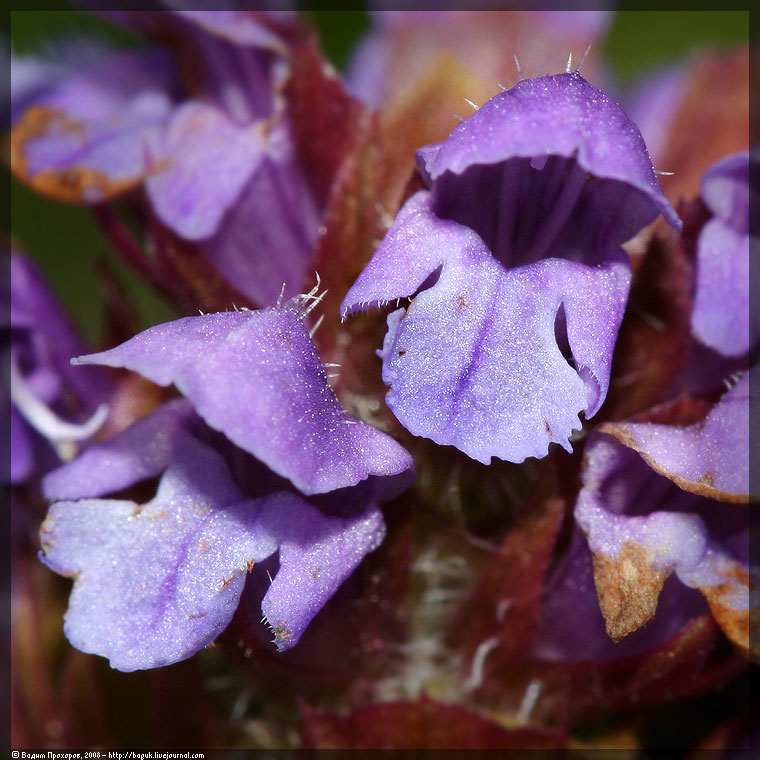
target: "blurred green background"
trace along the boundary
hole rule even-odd
[[[12,240],[34,257],[86,336],[97,341],[103,306],[94,278],[94,265],[102,257],[107,257],[145,326],[171,318],[169,308],[147,290],[107,248],[86,209],[52,202],[38,196],[12,178],[10,182],[11,209],[10,220]],[[603,52],[621,85],[629,84],[648,70],[668,64],[694,51],[707,47],[724,47],[747,41],[749,33],[749,13],[745,11],[628,11],[624,2],[616,14],[603,46]],[[118,46],[141,44],[135,37],[88,14],[66,10],[52,11],[15,11],[11,13],[10,37],[13,54],[33,54],[44,50],[51,41],[74,34],[94,35]],[[343,67],[357,39],[371,28],[371,18],[362,11],[308,11],[319,33],[326,55],[339,69]]]

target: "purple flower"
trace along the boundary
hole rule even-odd
[[[164,50],[118,53],[38,94],[12,130],[12,169],[38,191],[72,202],[99,203],[144,183],[152,210],[166,226],[185,240],[197,242],[228,281],[258,304],[273,304],[284,281],[288,296],[298,292],[317,235],[318,214],[314,198],[300,167],[282,93],[289,74],[288,50],[281,38],[261,18],[244,11],[169,11],[128,14],[127,18],[143,32],[175,41],[178,55],[176,67]],[[193,73],[180,82],[179,71]]]
[[[749,265],[751,235],[757,241],[756,230],[750,230],[750,195],[758,190],[750,184],[750,154],[746,152],[726,157],[712,165],[702,177],[702,198],[713,215],[701,231],[697,244],[697,280],[692,322],[693,333],[701,342],[725,356],[741,356],[755,346],[760,336],[760,325],[757,312],[750,312],[749,299],[752,278],[757,287],[757,270]],[[752,160],[757,167],[757,157],[753,152]]]
[[[110,393],[110,384],[99,369],[91,368],[83,374],[71,369],[68,360],[86,350],[84,343],[30,261],[14,250],[7,260],[9,270],[10,293],[5,295],[6,309],[9,301],[10,323],[5,325],[6,337],[3,350],[3,364],[10,381],[10,455],[4,460],[10,463],[10,471],[4,474],[6,482],[19,483],[57,464],[60,459],[69,459],[76,454],[78,442],[91,437],[103,424],[107,411],[106,400]]]
[[[750,375],[746,372],[704,419],[686,427],[648,422],[607,423],[591,436],[587,446],[583,482],[575,510],[576,519],[586,535],[594,560],[594,577],[609,636],[617,641],[643,625],[655,615],[663,583],[674,572],[683,585],[701,591],[724,632],[744,651],[757,645],[749,642],[749,607],[758,603],[750,598],[751,576],[758,572],[749,566],[748,546],[749,524],[749,439]]]
[[[590,435],[584,451],[581,488],[575,508],[577,526],[570,548],[553,573],[543,610],[538,652],[550,659],[583,659],[593,656],[613,660],[653,650],[684,631],[689,623],[709,610],[720,627],[738,648],[756,658],[758,642],[750,639],[749,619],[758,602],[752,589],[758,582],[758,569],[749,563],[749,511],[746,503],[758,495],[751,493],[749,469],[750,407],[757,404],[747,364],[747,281],[734,268],[735,282],[723,281],[733,294],[709,305],[714,324],[733,325],[735,334],[743,323],[744,355],[721,356],[694,343],[680,374],[662,398],[670,400],[637,416],[633,421],[605,423]],[[737,231],[744,228],[744,254],[747,258],[747,156],[743,154],[723,160],[705,175],[712,196],[704,199],[717,215],[700,230],[699,255],[711,225],[728,224],[721,232],[727,261],[736,261],[741,251]],[[716,385],[735,370],[719,403],[684,395],[685,387],[714,400]],[[703,267],[696,272],[696,293],[721,286],[707,278]],[[691,327],[701,318],[694,312]],[[715,180],[724,171],[723,183]]]
[[[455,129],[447,139],[418,151],[419,168],[428,187],[408,200],[375,255],[343,300],[342,315],[409,297],[409,305],[391,313],[381,357],[389,407],[410,432],[450,445],[487,464],[493,456],[516,462],[546,455],[549,443],[556,442],[569,449],[570,432],[580,427],[578,413],[595,414],[606,397],[612,354],[629,287],[629,262],[620,245],[662,212],[674,228],[681,224],[660,190],[642,138],[618,105],[587,83],[577,72],[520,81],[515,87],[494,97]]]
[[[385,533],[379,503],[396,495],[410,483],[413,465],[409,454],[389,436],[346,415],[328,384],[326,376],[303,322],[313,293],[276,308],[189,317],[149,329],[112,350],[78,359],[76,363],[95,363],[133,369],[162,386],[174,383],[187,398],[167,403],[111,439],[47,476],[42,487],[49,498],[66,500],[54,504],[42,529],[43,561],[55,571],[76,578],[64,629],[71,642],[80,649],[109,657],[113,667],[123,670],[155,667],[185,659],[209,643],[226,627],[236,609],[249,569],[278,551],[280,567],[261,604],[279,650],[294,646],[310,621],[367,552],[377,547]],[[142,505],[129,500],[98,498],[160,475],[156,496]]]

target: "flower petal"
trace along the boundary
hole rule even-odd
[[[227,41],[240,45],[268,49],[281,54],[286,52],[285,46],[278,36],[263,24],[248,10],[173,10],[176,14],[189,21],[197,24],[207,32],[217,35]],[[170,7],[175,3],[170,2],[166,4]],[[289,13],[282,10],[280,13]]]
[[[495,164],[517,157],[558,156],[576,159],[583,169],[598,178],[622,182],[638,194],[641,201],[632,204],[617,221],[616,242],[622,242],[662,213],[671,226],[680,230],[680,220],[661,192],[640,132],[618,105],[575,73],[522,80],[509,90],[497,95],[481,107],[478,112],[461,122],[445,141],[420,149],[418,159],[421,169],[433,182],[448,172],[460,175],[474,165]]]
[[[567,551],[547,582],[545,596],[541,604],[541,618],[536,640],[536,656],[547,661],[585,661],[608,662],[638,655],[651,650],[678,635],[687,624],[706,611],[707,605],[699,593],[685,587],[672,576],[663,582],[661,615],[647,615],[648,624],[632,632],[622,640],[619,634],[624,626],[652,604],[652,596],[647,593],[650,589],[643,581],[647,576],[646,570],[637,580],[642,586],[637,589],[634,579],[622,578],[623,582],[597,592],[595,588],[595,565],[584,534],[576,528]],[[598,582],[610,578],[600,570],[596,573]],[[616,635],[611,638],[605,630],[605,617],[608,626]],[[604,616],[600,610],[600,599],[606,604]],[[613,564],[602,555],[599,560]],[[654,594],[654,604],[656,608],[658,596]]]
[[[389,328],[381,354],[389,407],[410,431],[456,447],[485,464],[494,456],[518,462],[529,456],[544,456],[552,440],[567,446],[581,410],[590,418],[606,398],[612,353],[630,285],[629,261],[620,245],[661,213],[678,230],[682,224],[661,191],[640,133],[621,108],[575,73],[520,81],[514,88],[495,96],[452,131],[446,140],[420,149],[416,155],[423,180],[432,188],[410,197],[367,267],[343,300],[342,315],[413,295],[409,310],[389,316]],[[577,370],[572,370],[562,352],[568,347]]]
[[[11,52],[10,84],[11,96],[11,121],[15,122],[22,112],[52,90],[57,85],[66,79],[87,70],[98,69],[113,52],[100,41],[84,36],[47,40],[43,55],[18,55]]]
[[[360,562],[366,554],[379,546],[386,533],[382,513],[374,504],[357,515],[349,518],[327,517],[314,507],[288,494],[271,498],[263,504],[256,525],[257,534],[269,534],[279,547],[280,567],[262,602],[262,610],[274,635],[274,641],[281,652],[295,645],[311,620]]]
[[[203,239],[214,234],[224,213],[234,204],[263,157],[263,143],[255,127],[237,127],[221,110],[192,100],[178,108],[173,114],[165,132],[153,139],[151,158],[154,168],[147,181],[147,189],[157,215],[180,236],[192,240]]]
[[[227,626],[238,604],[247,570],[279,550],[280,567],[261,605],[280,651],[295,645],[311,620],[368,552],[378,547],[386,531],[381,511],[371,503],[350,517],[328,517],[293,493],[277,493],[258,499],[245,499],[232,479],[223,457],[188,434],[176,436],[154,500],[142,506],[126,501],[91,499],[56,502],[41,530],[42,561],[55,571],[76,579],[64,630],[74,647],[108,657],[113,667],[126,671],[170,664],[189,657],[212,640]],[[149,429],[158,436],[157,447],[164,443],[155,421],[167,418],[166,407],[145,425],[138,423],[120,437],[120,445],[111,451],[146,440]],[[110,461],[102,446],[97,458],[81,459],[100,472],[100,484]]]
[[[77,364],[94,363],[133,369],[159,385],[175,383],[209,425],[268,465],[275,472],[290,479],[304,494],[321,493],[352,485],[372,475],[394,475],[412,468],[412,460],[408,453],[390,437],[347,416],[330,388],[323,369],[307,331],[294,306],[253,311],[212,314],[185,318],[149,329],[112,350],[76,359]]]
[[[10,455],[5,457],[4,462],[9,463],[9,470],[3,473],[3,483],[21,483],[27,479],[33,471],[35,458],[34,451],[33,433],[15,406],[11,405],[10,409],[8,431],[9,435],[4,439],[10,443],[10,449],[8,453],[7,442],[3,452]]]
[[[760,284],[760,280],[755,267],[750,267],[750,164],[747,152],[728,157],[712,166],[704,175],[702,186],[702,198],[716,216],[704,225],[697,242],[697,282],[692,319],[692,332],[701,342],[725,356],[740,356],[752,348],[760,337],[760,318],[754,310],[750,310],[750,292]]]
[[[34,373],[45,371],[54,375],[56,389],[46,394],[34,389],[42,399],[49,402],[59,392],[61,380],[74,391],[86,413],[94,411],[95,407],[107,398],[111,390],[111,384],[101,371],[87,370],[84,374],[70,366],[70,359],[86,350],[86,344],[80,335],[31,260],[14,250],[10,257],[10,270],[8,277],[11,286],[10,295],[10,325],[16,332],[17,338],[23,336],[28,346],[19,358],[26,368],[31,366]],[[22,342],[14,340],[14,348]],[[28,375],[26,381],[33,382]]]
[[[685,490],[708,498],[734,502],[749,501],[749,455],[750,373],[746,372],[739,380],[721,399],[702,422],[686,427],[648,423],[605,423],[598,430],[613,435],[626,445],[641,454],[655,471],[668,478]]]
[[[45,496],[53,500],[92,498],[116,492],[144,480],[158,476],[164,471],[172,459],[176,447],[181,440],[188,437],[187,422],[195,416],[190,403],[182,398],[166,403],[110,439],[89,447],[80,456],[47,474],[42,480],[42,489]]]
[[[219,455],[188,437],[183,443],[182,455],[176,458],[164,474],[155,498],[141,507],[133,502],[91,499],[54,504],[41,530],[42,561],[57,572],[76,579],[64,625],[66,636],[80,650],[109,657],[112,667],[125,671],[162,666],[185,659],[212,641],[230,621],[243,588],[246,573],[255,553],[249,527],[256,513],[255,502],[243,500]]]
[[[112,390],[110,381],[100,368],[88,368],[85,373],[79,373],[70,366],[70,358],[84,351],[85,345],[31,261],[15,250],[2,262],[7,265],[6,292],[0,294],[0,299],[5,307],[5,328],[8,338],[2,358],[7,375],[3,390],[11,403],[10,432],[13,439],[10,475],[15,483],[34,475],[38,476],[57,464],[59,459],[67,459],[75,454],[79,443],[97,432],[107,415],[106,401]]]
[[[265,156],[237,201],[219,226],[216,235],[205,243],[203,248],[226,279],[242,293],[261,306],[270,306],[275,303],[285,283],[285,297],[293,296],[300,291],[317,236],[319,217],[315,202],[291,146],[287,144],[278,148],[278,156]],[[290,134],[280,135],[281,142],[290,143]],[[268,140],[274,140],[271,131]]]
[[[755,167],[758,157],[755,152],[750,153],[746,151],[728,156],[710,166],[703,176],[701,194],[704,201],[713,214],[729,223],[739,231],[748,230],[750,221],[750,199],[754,191],[750,184],[750,161]]]
[[[101,202],[139,183],[145,174],[145,143],[161,129],[169,115],[171,104],[165,90],[171,83],[166,60],[160,56],[129,53],[114,56],[94,70],[67,80],[40,99],[24,113],[11,131],[11,163],[14,173],[39,192],[70,202]]]
[[[519,462],[529,456],[544,456],[551,440],[568,448],[571,431],[580,426],[577,414],[585,410],[589,417],[600,407],[606,393],[611,353],[627,295],[629,272],[625,256],[613,254],[606,266],[591,267],[562,259],[549,259],[508,271],[494,259],[480,237],[468,228],[435,216],[430,194],[422,190],[406,204],[380,249],[344,299],[342,313],[414,294],[429,277],[434,283],[416,295],[406,312],[402,309],[388,316],[389,328],[382,351],[384,381],[390,388],[386,403],[409,431],[458,448],[477,460],[488,463],[492,456]],[[554,332],[559,307],[565,307],[567,338],[579,371],[574,370],[563,357]]]

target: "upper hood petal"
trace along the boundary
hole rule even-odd
[[[153,327],[112,350],[79,358],[73,363],[91,363],[133,369],[159,385],[175,384],[190,400],[207,423],[308,494],[321,493],[352,485],[372,475],[394,475],[412,468],[411,456],[389,436],[348,416],[335,397],[300,314],[294,306],[253,311],[221,313],[189,317]]]
[[[461,122],[443,142],[424,147],[418,151],[418,162],[423,173],[433,182],[447,172],[461,174],[473,165],[499,163],[515,157],[529,158],[553,155],[577,159],[583,169],[596,177],[621,181],[635,189],[648,202],[636,206],[634,217],[621,221],[618,243],[622,242],[662,213],[670,225],[679,230],[682,223],[662,193],[641,134],[617,103],[592,86],[577,73],[569,73],[523,80],[510,89],[493,97],[473,115]]]

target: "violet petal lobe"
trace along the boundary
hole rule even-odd
[[[24,110],[37,101],[63,81],[84,71],[95,69],[102,65],[112,53],[107,46],[98,41],[83,36],[56,40],[49,40],[42,55],[17,54],[11,51],[10,72],[11,122],[15,122]]]
[[[720,400],[703,421],[686,427],[648,423],[607,423],[598,428],[603,432],[613,435],[626,445],[641,454],[655,471],[675,482],[680,487],[695,494],[722,501],[747,502],[750,498],[749,455],[750,448],[749,433],[750,406],[756,406],[757,402],[751,402],[751,393],[755,383],[750,383],[750,372],[745,372],[741,377]]]
[[[101,371],[90,371],[82,372],[69,366],[70,359],[86,349],[86,344],[57,300],[39,271],[30,259],[14,250],[10,258],[10,325],[28,346],[34,357],[24,355],[22,360],[25,365],[32,365],[34,372],[43,369],[54,373],[57,377],[56,382],[68,385],[82,401],[85,411],[93,409],[110,395],[110,384]]]
[[[250,11],[240,10],[177,10],[173,11],[183,18],[202,27],[205,31],[218,36],[237,45],[249,46],[257,48],[270,49],[274,52],[283,53],[285,49],[282,40],[254,17]],[[166,3],[171,7],[172,3]]]
[[[66,500],[98,497],[124,489],[141,481],[160,475],[172,460],[175,449],[179,442],[188,435],[187,424],[195,415],[189,402],[184,399],[178,399],[166,403],[108,440],[92,445],[73,460],[47,474],[42,481],[42,489],[45,496],[53,500]]]
[[[755,152],[745,152],[725,157],[708,168],[702,179],[701,193],[704,201],[713,214],[729,223],[739,230],[749,228],[750,216],[750,198],[753,191],[750,182],[750,161],[756,162],[757,158]]]
[[[580,528],[575,527],[569,547],[546,581],[534,651],[539,658],[551,661],[609,661],[637,655],[660,645],[677,634],[692,619],[707,611],[707,603],[698,592],[685,586],[672,576],[664,583],[660,600],[660,612],[646,625],[631,633],[620,641],[613,641],[605,629],[605,620],[600,610],[594,579],[594,568],[587,541]]]
[[[627,239],[661,213],[674,228],[680,229],[681,221],[662,193],[640,132],[617,104],[575,72],[523,80],[509,90],[498,94],[471,116],[460,123],[443,142],[424,147],[417,153],[420,167],[433,183],[447,172],[461,174],[474,165],[495,164],[514,158],[534,158],[540,156],[575,157],[582,168],[597,178],[622,182],[643,200],[617,219],[617,236],[619,243]]]
[[[187,658],[212,641],[225,628],[235,611],[255,549],[248,528],[256,513],[254,502],[244,500],[231,480],[223,460],[209,448],[189,438],[184,441],[182,454],[166,470],[154,499],[141,507],[133,502],[91,499],[54,503],[41,530],[42,561],[53,570],[76,580],[63,626],[68,639],[80,650],[108,657],[113,667],[125,671],[162,666]]]
[[[381,511],[371,503],[347,517],[327,516],[295,494],[280,492],[257,499],[246,499],[232,479],[222,456],[187,433],[176,437],[154,499],[141,506],[131,501],[92,499],[54,503],[41,530],[42,561],[53,570],[76,580],[65,621],[65,634],[77,649],[107,657],[114,668],[126,671],[163,666],[187,658],[212,641],[227,626],[237,606],[248,570],[279,550],[279,568],[261,605],[280,651],[294,646],[312,619],[367,553],[377,547],[386,533]],[[157,420],[168,416],[165,409],[129,439],[135,444],[144,443]],[[108,454],[101,451],[95,461],[85,461],[102,472],[108,470]],[[124,432],[120,448],[126,447]]]
[[[77,364],[95,363],[131,369],[160,385],[175,383],[207,423],[308,494],[321,493],[352,485],[372,475],[393,475],[412,469],[411,456],[391,437],[346,415],[328,384],[326,376],[297,307],[289,304],[309,302],[298,297],[282,308],[212,314],[189,317],[153,327],[112,350],[76,359]]]
[[[27,479],[32,473],[34,465],[34,449],[33,434],[28,425],[15,406],[11,405],[9,409],[9,427],[8,431],[9,435],[7,439],[10,443],[10,456],[4,460],[9,463],[9,472],[2,474],[7,478],[2,482],[20,483]]]
[[[157,215],[181,237],[193,240],[207,238],[214,234],[224,213],[234,204],[264,155],[264,143],[255,126],[238,127],[220,109],[198,102],[190,101],[179,107],[173,114],[164,132],[152,137],[150,154],[151,170],[147,180],[147,190]]]
[[[455,445],[470,456],[488,464],[492,456],[515,461],[546,454],[549,442],[555,441],[568,448],[571,431],[580,426],[578,413],[594,414],[603,401],[609,376],[609,363],[628,288],[629,270],[624,256],[614,251],[606,265],[591,267],[578,262],[552,258],[509,270],[497,262],[474,230],[434,215],[431,194],[421,190],[406,204],[378,252],[345,297],[343,313],[413,295],[422,286],[407,309],[389,315],[389,329],[381,352],[384,382],[391,387],[386,400],[396,416],[412,433],[429,437],[439,443]],[[576,366],[572,367],[562,354],[555,334],[555,322],[561,305],[564,309],[567,338]]]
[[[750,226],[750,197],[753,192],[750,181],[750,155],[746,152],[729,156],[710,167],[702,179],[702,198],[714,215],[704,226],[697,241],[697,279],[692,318],[692,331],[701,342],[725,356],[739,356],[750,350],[760,338],[760,318],[755,310],[750,310],[750,291],[759,286],[757,268],[750,266],[751,231]]]
[[[80,442],[94,435],[103,423],[108,412],[105,402],[111,392],[111,383],[100,368],[91,367],[83,374],[70,366],[70,358],[84,351],[85,345],[32,262],[15,250],[4,261],[8,266],[8,291],[1,295],[6,311],[6,328],[8,339],[1,358],[7,374],[5,389],[11,402],[10,431],[12,438],[11,459],[13,482],[40,474],[56,464],[56,460],[70,458],[78,450]]]
[[[274,635],[274,642],[281,652],[295,645],[311,620],[355,568],[366,554],[379,546],[385,534],[385,527],[381,510],[372,504],[354,517],[328,517],[307,503],[288,494],[280,494],[272,497],[263,504],[257,520],[256,528],[258,535],[271,535],[279,547],[279,569],[262,602],[262,611]]]
[[[747,352],[750,345],[750,314],[749,305],[751,269],[749,263],[750,235],[738,232],[722,219],[714,218],[707,222],[700,234],[697,248],[698,264],[697,287],[692,315],[692,331],[701,342],[727,356],[738,356]]]
[[[269,154],[264,157],[237,201],[222,220],[216,234],[203,244],[203,248],[219,270],[239,291],[261,306],[275,304],[285,282],[285,297],[294,296],[300,290],[316,241],[319,224],[319,214],[315,200],[298,161],[289,129],[282,123],[268,131]]]

